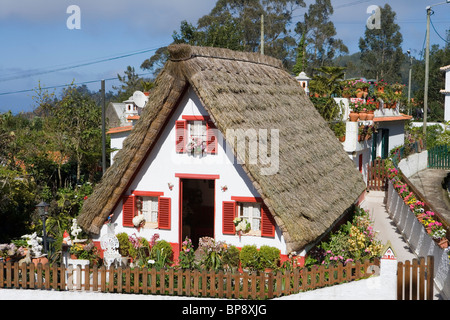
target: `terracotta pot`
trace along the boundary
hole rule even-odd
[[[362,90],[358,89],[356,93],[356,97],[358,98],[362,98],[364,94],[364,92]]]
[[[343,137],[339,137],[339,141],[341,142],[345,142],[346,137],[344,135]]]
[[[349,115],[349,118],[351,122],[357,122],[359,117],[359,114],[355,112],[351,111]]]
[[[360,112],[359,115],[360,120],[364,120],[363,121],[367,119],[367,113],[365,112]]]
[[[374,119],[374,113],[372,112],[371,114],[370,111],[367,115],[367,118],[366,119],[370,121]]]
[[[449,242],[447,238],[446,240],[445,236],[443,239],[442,237],[438,243],[439,246],[443,249],[448,248]]]

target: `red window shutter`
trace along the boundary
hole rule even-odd
[[[123,199],[123,210],[122,214],[123,220],[123,226],[126,227],[134,227],[133,223],[133,219],[135,215],[136,210],[134,209],[136,208],[135,201],[135,196],[131,195],[133,196],[124,196]]]
[[[236,207],[236,202],[232,201],[232,202],[223,201],[223,213],[222,217],[223,219],[223,234],[228,234],[233,235],[237,232],[235,230],[235,226],[233,221],[235,217]]]
[[[216,154],[217,152],[217,138],[215,132],[216,134],[216,128],[213,122],[211,121],[207,121],[206,123],[207,135],[206,148],[206,152],[210,154]]]
[[[261,209],[261,236],[266,237],[275,237],[275,220],[266,206],[262,204]]]
[[[161,197],[159,198],[158,209],[158,225],[159,229],[163,229],[170,230],[171,228],[171,198],[165,198]]]
[[[187,121],[182,120],[180,121],[176,121],[175,127],[176,129],[176,151],[177,153],[181,153],[185,152],[186,145],[187,141]]]

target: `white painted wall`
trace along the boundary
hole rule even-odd
[[[408,178],[421,171],[427,168],[428,162],[428,152],[426,149],[424,152],[418,153],[413,154],[404,159],[403,159],[399,162],[398,166],[402,173],[404,175]]]
[[[110,134],[111,138],[111,149],[118,149],[116,150],[111,152],[110,156],[111,166],[114,162],[114,158],[117,153],[123,146],[123,142],[130,133],[130,131],[124,131],[126,132],[122,132],[114,133]]]
[[[218,151],[217,155],[195,156],[184,154],[177,154],[175,147],[175,122],[182,119],[182,115],[208,115],[195,93],[190,89],[183,98],[178,108],[173,114],[152,151],[134,180],[124,195],[130,195],[132,190],[143,191],[163,192],[165,197],[171,197],[171,230],[147,229],[126,228],[122,226],[122,202],[117,206],[114,212],[113,222],[116,224],[115,233],[125,232],[149,239],[156,233],[160,234],[160,238],[172,243],[179,243],[179,199],[180,189],[179,178],[175,177],[175,173],[184,174],[199,174],[220,175],[220,179],[215,180],[215,214],[214,225],[215,239],[220,240],[239,247],[249,244],[255,244],[259,247],[265,244],[279,248],[282,254],[287,254],[285,242],[280,229],[276,227],[276,238],[268,238],[243,235],[240,240],[237,235],[222,235],[222,201],[231,201],[231,196],[250,197],[256,197],[260,196],[234,157],[226,154],[227,145],[224,141],[224,136],[220,132],[218,138]],[[100,237],[106,233],[106,227],[102,227]],[[227,186],[229,190],[222,192],[221,186]],[[169,190],[169,183],[174,185],[173,190]]]

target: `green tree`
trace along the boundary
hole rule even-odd
[[[8,242],[12,239],[19,237],[31,230],[31,216],[35,206],[35,195],[36,185],[29,176],[25,173],[9,169],[0,165],[0,243]]]
[[[211,46],[249,52],[258,52],[261,48],[261,16],[264,16],[264,50],[265,54],[275,57],[283,61],[288,69],[292,68],[293,61],[295,61],[295,49],[296,43],[289,28],[294,10],[305,5],[304,0],[218,0],[215,6],[208,15],[201,17],[195,25],[186,21],[181,21],[180,30],[173,33],[174,43],[185,43],[200,46]],[[154,55],[141,64],[141,69],[152,70],[155,76],[160,71],[168,57],[167,47],[162,47]]]
[[[388,3],[381,10],[381,29],[370,29],[366,27],[364,38],[360,38],[359,42],[359,46],[361,53],[361,59],[364,77],[378,80],[382,79],[390,83],[401,82],[401,65],[405,58],[401,46],[403,39],[399,25],[395,23],[396,14]]]
[[[117,97],[118,101],[123,101],[128,100],[129,97],[132,96],[135,91],[139,90],[143,90],[145,80],[139,76],[136,72],[134,67],[128,66],[124,73],[122,77],[119,73],[117,76],[122,85],[118,86],[113,86],[113,90],[118,90]]]
[[[54,112],[55,121],[57,126],[54,130],[64,135],[70,143],[70,151],[76,163],[76,180],[78,185],[81,179],[82,167],[84,164],[88,166],[89,180],[93,179],[95,170],[101,158],[101,108],[95,104],[93,100],[89,95],[81,93],[74,87],[69,87],[64,93]]]
[[[305,71],[307,66],[306,59],[306,38],[305,33],[303,33],[298,45],[297,50],[296,62],[292,70],[295,75],[297,75],[303,71]]]
[[[447,44],[446,46],[441,48],[439,45],[433,45],[430,50],[429,67],[429,81],[428,102],[429,100],[428,120],[440,121],[444,121],[444,104],[445,96],[439,91],[445,88],[445,73],[439,70],[440,68],[449,64],[450,62],[450,45]],[[414,99],[417,104],[417,107],[421,108],[423,106],[424,96],[425,70],[425,61],[421,60],[413,64],[413,69],[412,73],[414,82],[414,87],[417,87],[414,93]],[[414,111],[412,115],[416,115]]]
[[[308,60],[308,68],[306,73],[310,75],[314,75],[314,69],[331,64],[336,55],[344,53],[348,53],[348,49],[344,44],[342,40],[335,37],[337,33],[333,23],[330,18],[334,11],[333,7],[330,0],[317,0],[309,6],[307,14],[305,13],[303,22],[297,22],[296,31],[299,34],[305,35],[307,60]]]

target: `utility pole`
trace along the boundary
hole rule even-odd
[[[264,15],[261,15],[261,54],[264,55]]]
[[[410,59],[409,74],[408,91],[408,115],[411,115],[411,90],[412,72],[412,66],[413,58],[412,58],[410,50],[407,51],[407,52]]]
[[[102,103],[102,177],[106,171],[106,130],[105,125],[106,127],[105,114],[106,99],[105,88],[105,80],[101,80]]]
[[[423,125],[423,134],[425,146],[426,149],[426,142],[427,120],[428,98],[428,94],[429,72],[429,61],[430,39],[430,23],[431,9],[431,5],[426,8],[427,12],[427,19],[426,42],[425,65],[425,77],[424,98],[424,102]]]

